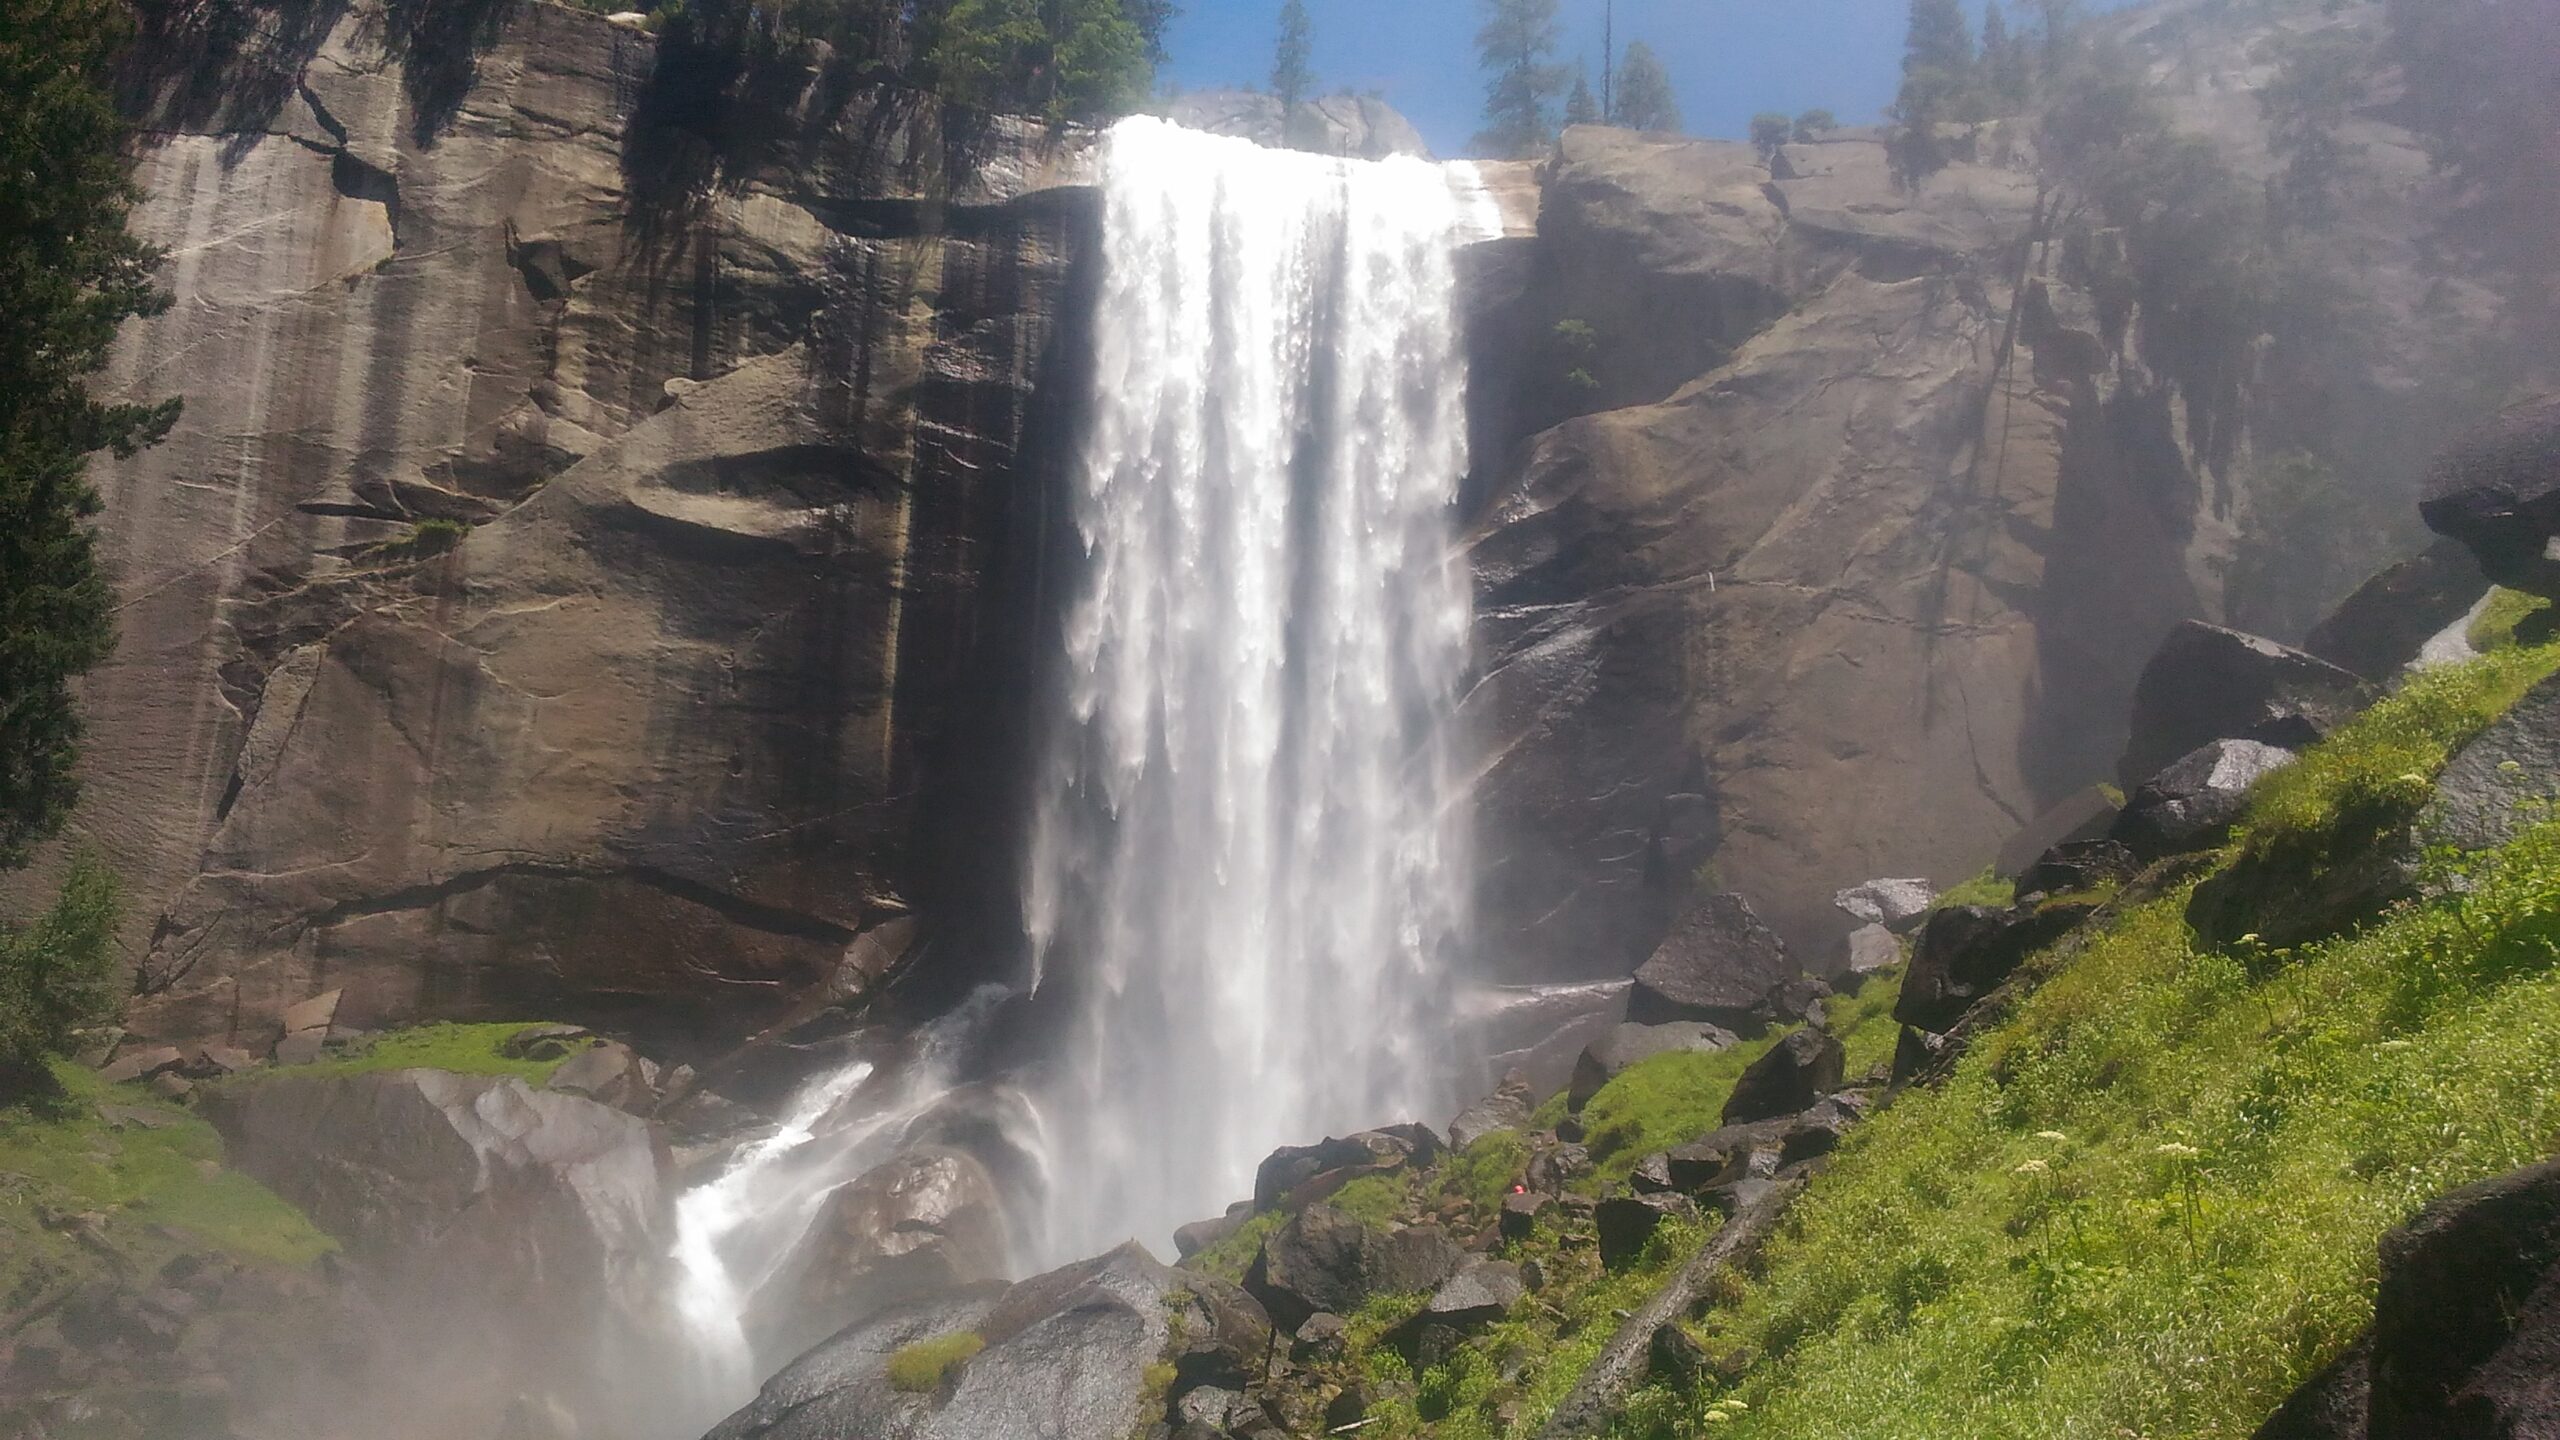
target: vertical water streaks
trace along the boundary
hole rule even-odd
[[[1161,1249],[1171,1229],[1249,1191],[1254,1166],[1272,1147],[1445,1109],[1445,958],[1462,925],[1463,833],[1453,814],[1450,721],[1466,667],[1471,599],[1449,512],[1468,457],[1453,251],[1483,223],[1470,172],[1407,160],[1370,164],[1273,151],[1140,118],[1115,127],[1105,146],[1104,282],[1096,326],[1094,406],[1074,499],[1088,567],[1064,624],[1064,671],[1040,798],[1025,905],[1040,986],[1061,989],[1073,1029],[1045,1099],[1053,1181],[1046,1257],[1060,1261],[1136,1236]]]

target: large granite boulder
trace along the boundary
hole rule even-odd
[[[1352,1314],[1374,1296],[1429,1291],[1456,1275],[1467,1255],[1440,1227],[1426,1225],[1379,1231],[1325,1205],[1310,1205],[1267,1239],[1244,1277],[1244,1288],[1261,1303],[1274,1323],[1293,1331],[1316,1313]]]
[[[428,1400],[461,1433],[494,1433],[510,1396],[548,1396],[592,1423],[628,1432],[654,1422],[651,1399],[591,1362],[597,1353],[629,1354],[642,1368],[673,1362],[675,1339],[661,1325],[674,1237],[662,1156],[645,1121],[582,1097],[532,1088],[520,1079],[406,1070],[348,1075],[271,1072],[207,1089],[199,1108],[222,1135],[228,1164],[292,1202],[343,1247],[350,1286],[373,1317],[335,1352],[341,1418],[371,1429]]]
[[[1700,1021],[1679,1021],[1660,1024],[1625,1023],[1615,1027],[1584,1050],[1575,1067],[1568,1091],[1569,1107],[1577,1112],[1607,1083],[1628,1068],[1654,1055],[1674,1051],[1710,1052],[1729,1048],[1739,1043],[1739,1037],[1732,1031]]]
[[[1188,1282],[1134,1244],[1009,1287],[893,1311],[853,1325],[808,1352],[769,1381],[755,1400],[710,1432],[709,1440],[1075,1440],[1130,1434],[1163,1416],[1146,1412],[1149,1368],[1166,1363],[1173,1314],[1187,1306]],[[978,1335],[985,1347],[947,1373],[937,1394],[902,1393],[887,1378],[890,1359],[907,1346],[963,1332]]]
[[[2529,1168],[2446,1195],[2383,1239],[2374,1324],[2363,1338],[2312,1378],[2257,1434],[2256,1440],[2486,1440],[2560,1433],[2560,1225],[2560,1161]]]
[[[1780,1018],[1772,993],[1803,974],[1782,941],[1738,894],[1709,896],[1692,908],[1636,973],[1628,1004],[1628,1020],[1641,1024],[1696,1021],[1753,1032]]]
[[[2560,598],[2560,563],[2551,553],[2552,540],[2560,536],[2560,395],[2517,407],[2469,437],[2441,457],[2427,474],[2420,511],[2430,528],[2467,546],[2489,578],[2502,585]]]
[[[1806,1027],[1792,1032],[1750,1065],[1736,1082],[1721,1115],[1724,1126],[1740,1126],[1796,1114],[1812,1108],[1818,1100],[1840,1088],[1844,1077],[1845,1050],[1839,1040],[1825,1031]]]
[[[2119,768],[2120,782],[2130,792],[2173,763],[2216,740],[2242,739],[2297,750],[2321,739],[2364,707],[2372,693],[2357,676],[2312,656],[2259,637],[2191,621],[2173,630],[2147,665],[2135,693],[2131,736]]]
[[[2302,646],[2307,653],[2377,684],[2387,684],[2421,656],[2432,639],[2467,616],[2491,586],[2477,559],[2459,542],[2449,538],[2439,540],[2419,555],[2389,567],[2369,579],[2312,630]]]
[[[1002,1195],[985,1166],[967,1152],[925,1147],[905,1152],[829,1194],[777,1279],[789,1292],[759,1309],[759,1352],[790,1356],[855,1321],[888,1308],[1002,1279],[1009,1273],[1010,1243]]]
[[[2418,820],[2418,832],[2424,843],[2450,845],[2465,850],[2484,850],[2508,843],[2527,826],[2551,818],[2560,799],[2560,676],[2538,683],[2501,718],[2461,748],[2438,776],[2434,795]]]
[[[2028,957],[2073,930],[2091,911],[2087,905],[2060,904],[2048,907],[2001,910],[1982,907],[1952,907],[1936,912],[1920,932],[1894,1013],[1904,1025],[1935,1033],[1947,1032],[1977,1003],[2010,977]]]
[[[2217,740],[2172,764],[2135,790],[2111,828],[2111,837],[2142,861],[2218,846],[2246,810],[2250,792],[2261,778],[2294,762],[2294,752],[2253,740]]]

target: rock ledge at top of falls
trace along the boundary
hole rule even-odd
[[[1159,112],[1174,123],[1210,133],[1247,139],[1266,146],[1366,160],[1381,160],[1401,156],[1432,159],[1431,151],[1418,130],[1404,115],[1377,97],[1345,94],[1308,99],[1286,108],[1277,97],[1255,91],[1221,90],[1188,93],[1166,102]]]
[[[127,329],[109,388],[188,401],[166,445],[98,468],[124,643],[88,683],[87,801],[75,825],[131,883],[138,1034],[207,1037],[338,986],[349,1025],[540,1014],[617,1028],[668,1050],[728,1043],[812,1002],[857,1003],[884,979],[851,942],[917,912],[973,953],[972,917],[1009,914],[1001,863],[1027,737],[1044,515],[1080,376],[1066,362],[1092,220],[1092,135],[1000,118],[948,146],[937,106],[898,91],[837,92],[787,72],[707,94],[704,66],[645,34],[557,4],[510,6],[467,48],[397,5],[278,0],[273,24],[224,53],[155,33],[137,51],[146,124],[135,229],[170,250],[171,311]],[[440,549],[426,520],[468,527]]]

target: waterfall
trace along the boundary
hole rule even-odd
[[[1039,987],[1060,989],[1071,1029],[1043,1104],[1052,1147],[1048,1258],[1062,1261],[1135,1236],[1162,1250],[1171,1230],[1249,1192],[1255,1164],[1274,1147],[1405,1119],[1443,1119],[1450,1098],[1445,962],[1462,924],[1463,828],[1454,816],[1450,720],[1467,665],[1471,593],[1450,522],[1466,460],[1465,367],[1455,308],[1455,247],[1482,219],[1471,171],[1408,160],[1364,164],[1282,152],[1138,118],[1115,127],[1104,144],[1104,274],[1096,324],[1092,418],[1077,470],[1074,518],[1086,561],[1070,611],[1024,901]]]

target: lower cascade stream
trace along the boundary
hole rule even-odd
[[[1014,1273],[1062,1263],[1135,1238],[1170,1259],[1172,1231],[1251,1193],[1256,1165],[1276,1147],[1403,1120],[1445,1118],[1461,1082],[1450,959],[1465,929],[1465,828],[1459,812],[1455,712],[1469,664],[1471,589],[1452,521],[1467,460],[1466,369],[1456,298],[1458,246],[1498,222],[1471,166],[1340,160],[1261,147],[1144,118],[1121,122],[1102,142],[1103,244],[1088,421],[1073,471],[1071,517],[1081,563],[1065,584],[1023,892],[1033,969],[1018,994],[1051,1029],[1050,1059],[1024,1086],[1043,1194],[1012,1220]],[[788,1267],[828,1194],[894,1154],[908,1127],[950,1088],[998,995],[986,992],[928,1033],[895,1077],[860,1061],[806,1082],[783,1125],[680,1199],[675,1310],[693,1353],[687,1388],[715,1420],[788,1356],[758,1353],[751,1316]]]

